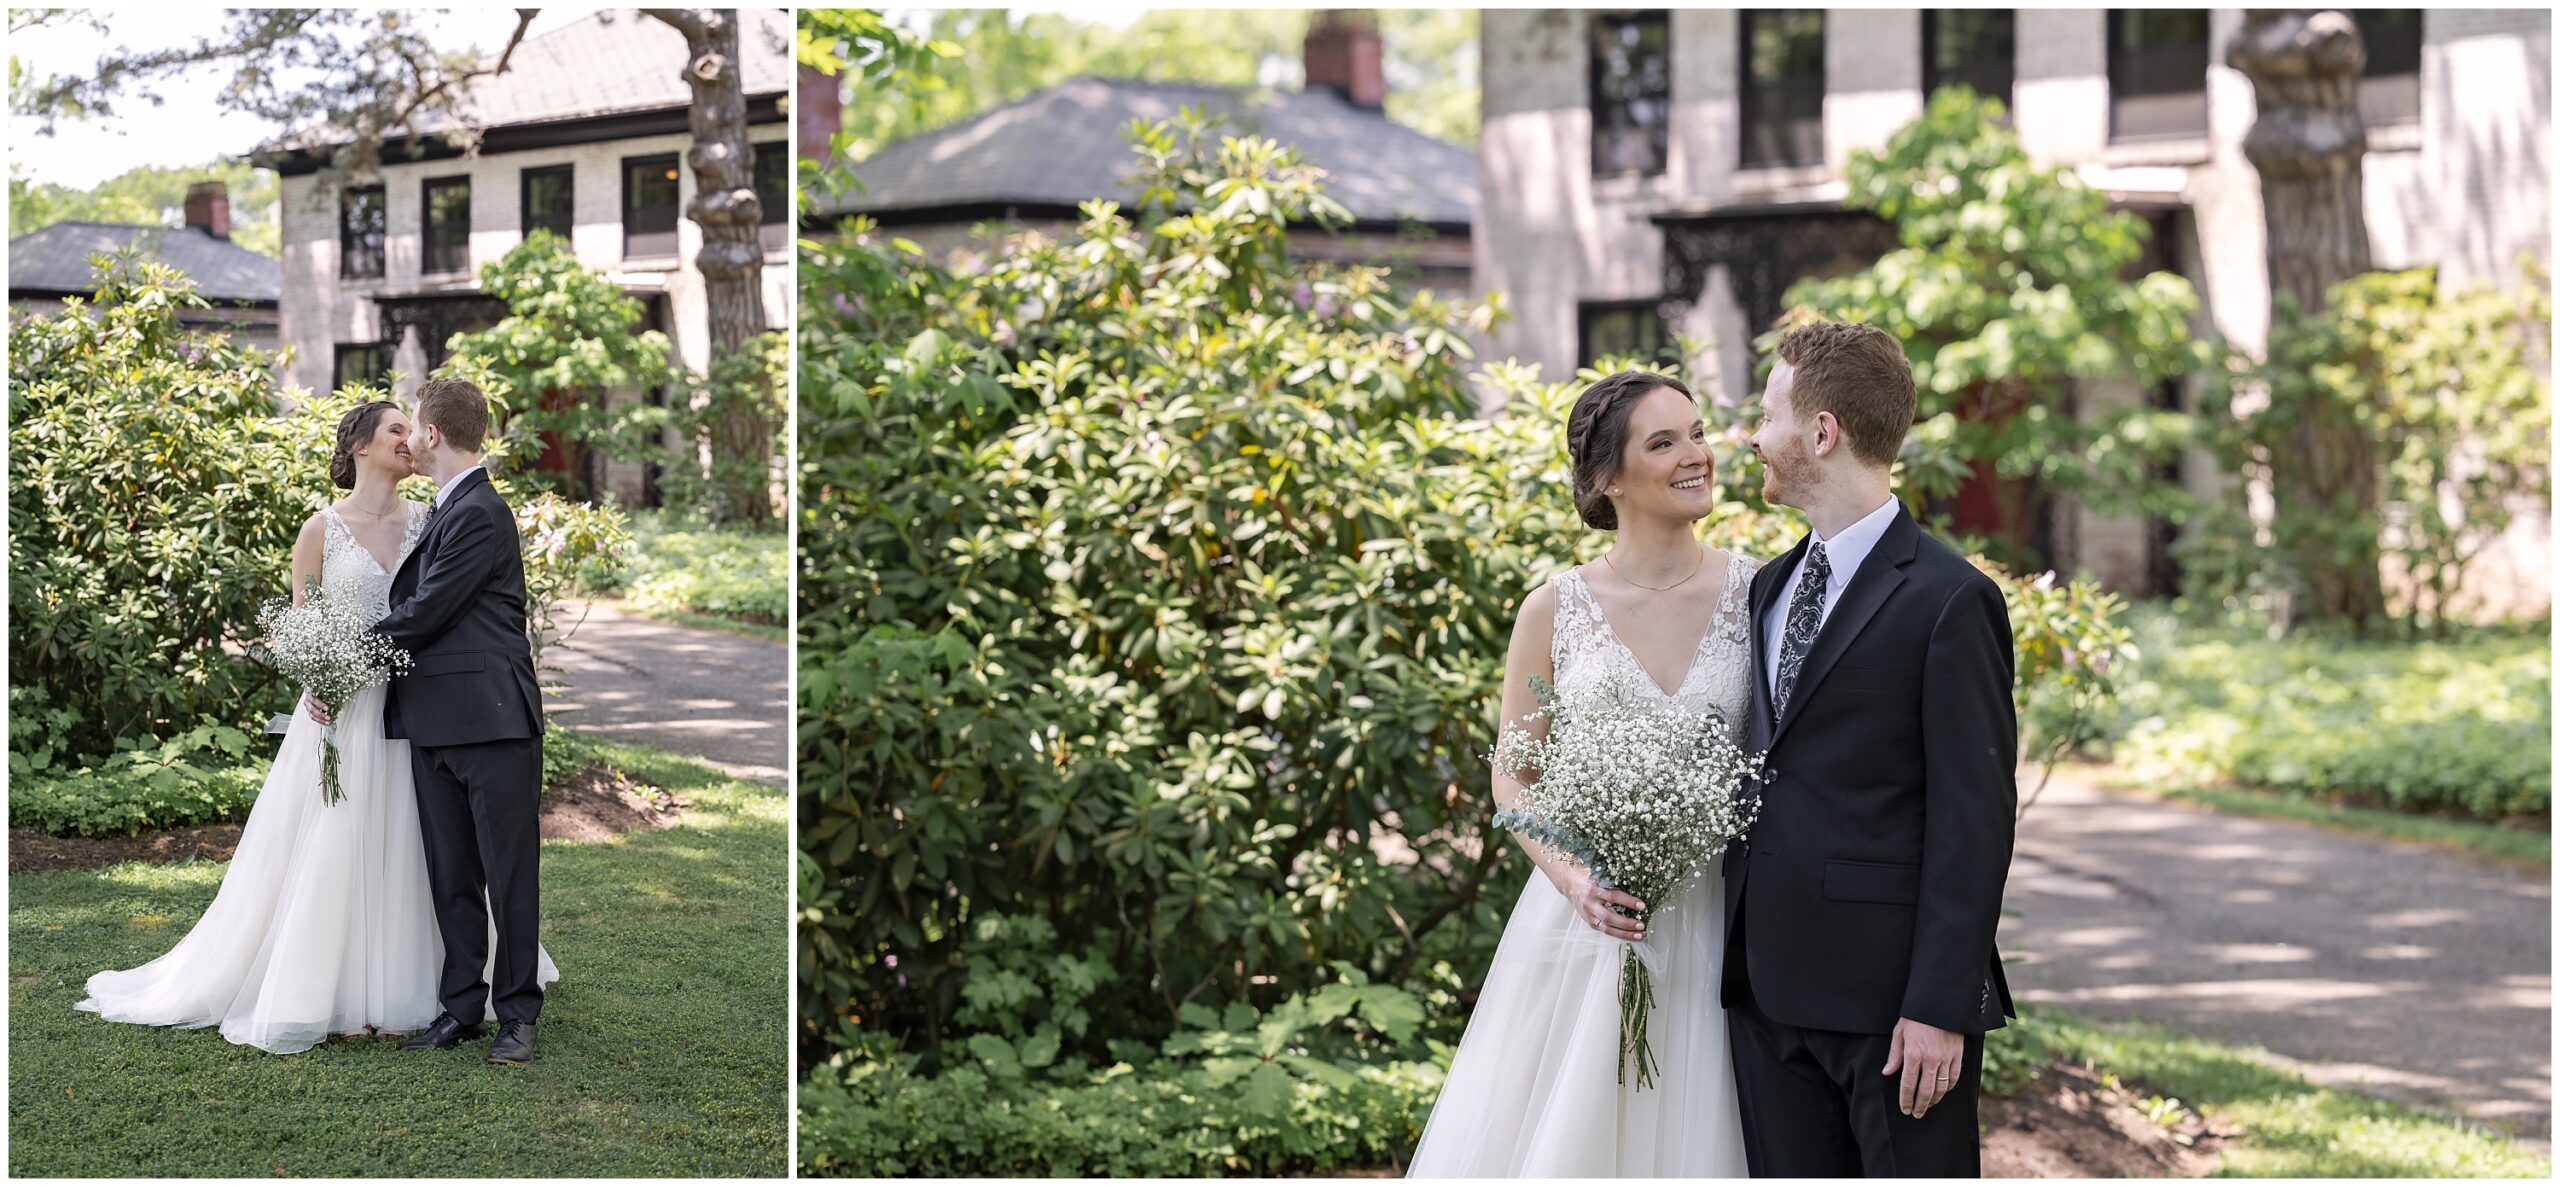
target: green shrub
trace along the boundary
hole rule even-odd
[[[2551,492],[2550,289],[2543,269],[2529,255],[2520,260],[2523,282],[2507,289],[2484,283],[2461,292],[2442,290],[2432,268],[2364,273],[2331,287],[2324,310],[2308,313],[2281,293],[2262,359],[2233,356],[2228,383],[2208,385],[2201,422],[2215,428],[2210,441],[2227,473],[2272,472],[2277,479],[2272,520],[2261,526],[2242,500],[2225,501],[2183,535],[2179,546],[2192,589],[2235,599],[2281,593],[2291,611],[2304,617],[2354,604],[2354,618],[2390,614],[2403,627],[2446,633],[2464,612],[2465,577],[2472,563],[2527,509],[2548,506]],[[2374,480],[2352,489],[2322,488],[2300,455],[2305,432],[2330,432],[2362,442],[2377,462]],[[2396,573],[2383,606],[2342,597],[2383,571]],[[2276,548],[2260,546],[2261,531],[2272,533]]]
[[[1311,996],[1291,996],[1267,1013],[1236,1003],[1220,1014],[1194,1002],[1182,1008],[1183,1028],[1157,1051],[1121,1041],[1099,1062],[1062,1052],[1054,1024],[1012,1042],[984,1032],[968,1040],[966,1059],[932,1076],[916,1074],[916,1056],[840,1054],[805,1078],[801,1096],[801,1167],[803,1174],[859,1176],[1086,1176],[1101,1177],[1311,1174],[1394,1165],[1411,1154],[1442,1082],[1451,1050],[1437,1043],[1426,1060],[1392,1058],[1392,1045],[1418,1028],[1423,1008],[1411,993],[1367,982],[1346,966],[1343,978]]]
[[[627,570],[611,584],[623,597],[644,611],[687,613],[780,627],[788,621],[789,549],[782,533],[707,528],[662,514],[645,512],[633,515],[633,546]]]
[[[262,598],[282,594],[289,550],[302,522],[329,499],[326,467],[335,421],[356,393],[308,402],[280,417],[271,359],[224,336],[187,332],[178,325],[179,311],[206,307],[188,279],[157,264],[127,260],[103,273],[95,303],[71,301],[57,314],[12,320],[9,359],[9,664],[12,749],[33,775],[98,762],[117,751],[212,722],[243,729],[285,696],[275,676],[242,655]]]
[[[9,825],[59,836],[123,835],[143,830],[245,820],[261,788],[277,739],[221,726],[199,726],[158,744],[121,749],[91,766],[35,774],[23,757],[13,756],[9,803]]]
[[[2237,781],[2296,794],[2491,820],[2547,816],[2550,807],[2551,743],[2549,640],[2547,629],[2476,631],[2443,641],[2379,642],[2305,633],[2278,640],[2228,627],[2198,627],[2155,611],[2142,622],[2143,652],[2150,657],[2128,685],[2108,724],[2117,760],[2145,781]]]

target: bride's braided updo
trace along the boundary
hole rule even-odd
[[[334,486],[351,491],[355,487],[356,471],[355,450],[369,441],[375,433],[385,411],[395,409],[397,405],[389,401],[368,401],[352,408],[341,417],[336,430],[336,446],[329,465],[329,474]]]
[[[1569,416],[1567,430],[1573,477],[1573,499],[1585,524],[1604,531],[1618,528],[1616,509],[1605,492],[1618,467],[1626,445],[1628,414],[1638,399],[1659,388],[1669,388],[1694,401],[1695,397],[1682,382],[1661,374],[1632,370],[1615,373],[1593,384],[1578,399]]]

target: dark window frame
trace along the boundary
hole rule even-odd
[[[348,186],[341,189],[339,219],[340,279],[379,279],[385,276],[388,238],[387,189],[382,183],[366,186]],[[362,232],[350,226],[350,217],[356,210],[360,197],[370,195],[376,225],[371,230],[371,242],[359,250]],[[359,261],[370,259],[370,269],[359,268]]]
[[[1944,85],[1959,83],[1973,86],[1977,93],[1999,100],[2014,117],[2016,73],[2016,9],[1923,9],[1922,14],[1921,38],[1922,90],[1924,102]],[[2008,19],[2009,56],[1997,69],[1958,70],[1952,74],[1944,73],[1938,64],[1941,15],[1950,12],[2005,15]],[[2000,90],[1994,94],[1977,82],[1995,77],[2001,80]]]
[[[467,273],[472,265],[470,252],[472,179],[468,174],[421,179],[420,268],[423,275],[450,275]],[[461,221],[458,227],[447,225],[441,228],[450,241],[439,242],[439,226],[434,220],[436,191],[458,189],[462,192]]]
[[[2109,90],[2108,137],[2110,143],[2168,142],[2202,139],[2209,134],[2208,80],[2214,58],[2209,9],[2107,9],[2105,26],[2107,79]],[[2202,40],[2191,44],[2135,50],[2126,45],[2126,18],[2135,13],[2154,19],[2192,15],[2205,21]],[[2195,83],[2192,88],[2161,85],[2141,76],[2187,70],[2192,55]],[[2148,55],[2137,63],[2134,54]]]
[[[750,144],[753,158],[749,172],[760,202],[759,242],[764,251],[773,251],[787,247],[792,241],[792,212],[791,155],[796,149],[787,139]],[[775,166],[769,162],[779,162],[780,176],[770,193],[765,183],[764,174]]]
[[[2368,127],[2414,124],[2422,120],[2421,78],[2424,42],[2424,9],[2394,9],[2390,10],[2346,10],[2356,22],[2366,48],[2367,62],[2358,86],[2360,116]],[[2412,27],[2382,41],[2390,52],[2376,55],[2371,17],[2384,16],[2393,20],[2410,19]]]
[[[1594,13],[1586,45],[1587,99],[1591,125],[1590,167],[1594,178],[1661,176],[1667,172],[1672,82],[1672,52],[1668,9]],[[1613,29],[1657,25],[1662,66],[1659,93],[1648,87],[1635,94],[1609,94],[1606,87],[1612,78],[1602,70],[1601,41]],[[1646,146],[1644,161],[1630,168],[1617,164],[1613,147],[1639,136]],[[1639,104],[1655,103],[1658,114],[1648,122]],[[1644,72],[1639,65],[1627,77],[1641,83]]]
[[[563,164],[525,168],[519,171],[519,216],[520,234],[527,239],[537,229],[550,229],[566,241],[574,238],[575,214],[576,170],[573,164]],[[565,225],[555,227],[548,223],[537,224],[534,220],[532,195],[536,179],[561,178],[565,184],[565,195],[568,205]]]
[[[620,164],[620,217],[623,235],[623,258],[672,258],[679,254],[682,197],[680,155],[671,153],[623,157]],[[665,230],[653,228],[634,231],[635,197],[634,177],[636,170],[643,169],[676,168],[680,175],[672,182],[674,191],[666,209],[670,212]],[[656,241],[644,237],[665,235],[664,250],[634,250],[635,240],[647,247],[656,247]]]
[[[1576,304],[1576,368],[1589,367],[1601,354],[1591,348],[1595,325],[1603,318],[1623,314],[1635,314],[1651,321],[1651,335],[1640,332],[1633,336],[1640,340],[1639,349],[1630,353],[1649,356],[1658,361],[1669,359],[1677,344],[1662,324],[1660,298],[1583,301]],[[1649,347],[1641,346],[1641,340],[1649,336],[1652,340]]]
[[[371,354],[373,364],[360,379],[367,384],[381,386],[387,379],[389,368],[389,351],[386,344],[381,342],[367,342],[347,343],[334,343],[331,392],[342,390],[350,380],[347,372],[350,356],[360,353]]]
[[[1738,11],[1738,105],[1739,111],[1738,168],[1746,169],[1814,167],[1823,164],[1826,156],[1822,109],[1827,99],[1827,54],[1828,10],[1746,9]],[[1752,69],[1755,22],[1795,12],[1812,12],[1820,18],[1820,71],[1812,75],[1782,76],[1766,82],[1755,81]],[[1778,94],[1789,107],[1804,106],[1810,94],[1811,117],[1800,111],[1774,116],[1765,110],[1768,93]],[[1769,130],[1782,145],[1772,154],[1759,144],[1762,122],[1775,119]],[[1809,138],[1801,131],[1808,123],[1812,129]]]

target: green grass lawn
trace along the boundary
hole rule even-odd
[[[2036,1009],[2028,1026],[2048,1051],[2116,1075],[2132,1088],[2176,1099],[2238,1136],[2226,1145],[2220,1175],[2231,1177],[2361,1178],[2368,1177],[2550,1177],[2552,1162],[2483,1127],[2414,1110],[2353,1092],[2323,1088],[2259,1060],[2250,1051],[2153,1027],[2102,1024],[2047,1009]]]
[[[2280,639],[2232,626],[2196,626],[2152,605],[2132,617],[2143,657],[2097,728],[2099,744],[2129,776],[2154,787],[2240,785],[2284,794],[2305,803],[2336,803],[2513,826],[2548,835],[2551,788],[2551,641],[2548,624],[2465,629],[2444,640],[2358,640],[2306,631]]]
[[[789,613],[789,552],[787,536],[780,530],[757,532],[714,529],[646,510],[632,514],[633,547],[630,566],[610,591],[630,610],[685,625],[708,625],[774,639],[782,638]]]
[[[485,1042],[445,1052],[402,1054],[391,1041],[335,1041],[290,1057],[229,1045],[213,1029],[183,1031],[108,1023],[71,1009],[90,973],[140,964],[169,948],[210,902],[225,866],[206,862],[13,876],[10,880],[9,1172],[15,1177],[295,1176],[780,1177],[788,1173],[787,805],[782,791],[730,778],[665,752],[600,744],[599,755],[639,778],[675,789],[695,806],[672,829],[605,842],[544,845],[542,938],[564,975],[547,993],[534,1065],[505,1069],[484,1064]]]

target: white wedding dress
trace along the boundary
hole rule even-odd
[[[218,1025],[226,1040],[276,1053],[303,1052],[334,1034],[423,1031],[437,1016],[442,945],[434,924],[408,742],[383,737],[384,685],[359,690],[336,719],[343,801],[324,805],[320,783],[322,726],[297,707],[212,905],[174,949],[140,968],[95,974],[77,1007],[112,1021],[195,1028]],[[332,509],[327,511],[321,582],[333,602],[365,606],[374,620],[386,613],[393,576],[419,540],[425,508],[411,502],[399,556],[387,571]],[[544,951],[537,976],[546,985],[560,974]]]
[[[1650,1088],[1619,1084],[1619,984],[1625,944],[1591,929],[1541,871],[1532,871],[1505,927],[1495,959],[1409,1170],[1414,1177],[1745,1177],[1747,1170],[1725,1015],[1719,1001],[1725,936],[1720,856],[1669,909],[1654,912],[1646,939],[1658,958],[1648,1036],[1659,1067]],[[1577,569],[1558,576],[1552,657],[1557,693],[1569,705],[1665,694],[1614,632]],[[1729,560],[1717,612],[1675,696],[1687,710],[1720,710],[1740,730],[1749,701],[1748,586],[1757,564],[1736,555]]]

